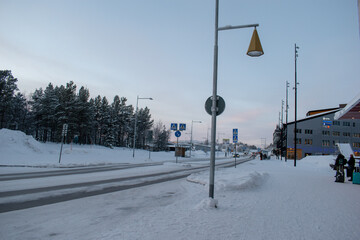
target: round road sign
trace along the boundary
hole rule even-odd
[[[217,116],[224,112],[225,107],[225,103],[224,99],[220,96],[217,96],[217,100],[216,113]],[[212,115],[211,106],[212,108],[212,96],[208,98],[205,103],[205,108],[206,112],[210,115]]]
[[[181,136],[181,132],[180,131],[176,131],[175,134],[176,137],[180,137]]]

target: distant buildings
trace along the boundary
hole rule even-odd
[[[305,119],[297,120],[296,142],[297,154],[297,159],[300,159],[308,155],[321,155],[334,154],[337,152],[336,143],[349,143],[356,155],[360,155],[360,93],[354,100],[347,104],[341,104],[337,108],[313,110],[308,112]],[[290,122],[286,125],[285,123],[282,127],[277,126],[273,135],[273,140],[274,144],[283,154],[284,157],[286,153],[289,159],[294,159],[294,146],[295,148],[294,134],[295,122]],[[350,156],[344,156],[347,158]]]

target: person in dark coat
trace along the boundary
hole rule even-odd
[[[340,153],[339,153],[335,161],[335,164],[337,172],[338,173],[342,174],[344,177],[344,166],[347,162],[344,156]]]
[[[349,159],[347,163],[348,163],[347,174],[348,179],[350,177],[349,181],[352,181],[353,172],[355,167],[355,159],[353,155],[351,154]]]
[[[343,156],[340,152],[340,155],[339,153],[335,161],[335,166],[344,166],[347,162],[344,156],[344,154]]]

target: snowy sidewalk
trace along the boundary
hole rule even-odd
[[[192,182],[181,180],[130,190],[40,207],[0,214],[0,225],[1,239],[132,239],[147,240],[154,239],[192,239],[196,240],[241,239],[287,239],[358,239],[360,218],[359,202],[360,196],[360,186],[349,182],[341,183],[334,183],[334,173],[327,164],[333,161],[333,156],[308,157],[298,162],[297,167],[293,167],[293,162],[276,160],[255,160],[240,165],[236,168],[218,169],[215,174],[215,197],[218,201],[218,208],[213,208],[207,205],[208,187],[208,171],[190,176]]]

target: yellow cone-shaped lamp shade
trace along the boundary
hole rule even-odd
[[[256,28],[255,28],[252,36],[250,44],[248,49],[247,54],[248,55],[252,57],[256,57],[260,56],[264,54],[261,44]]]

